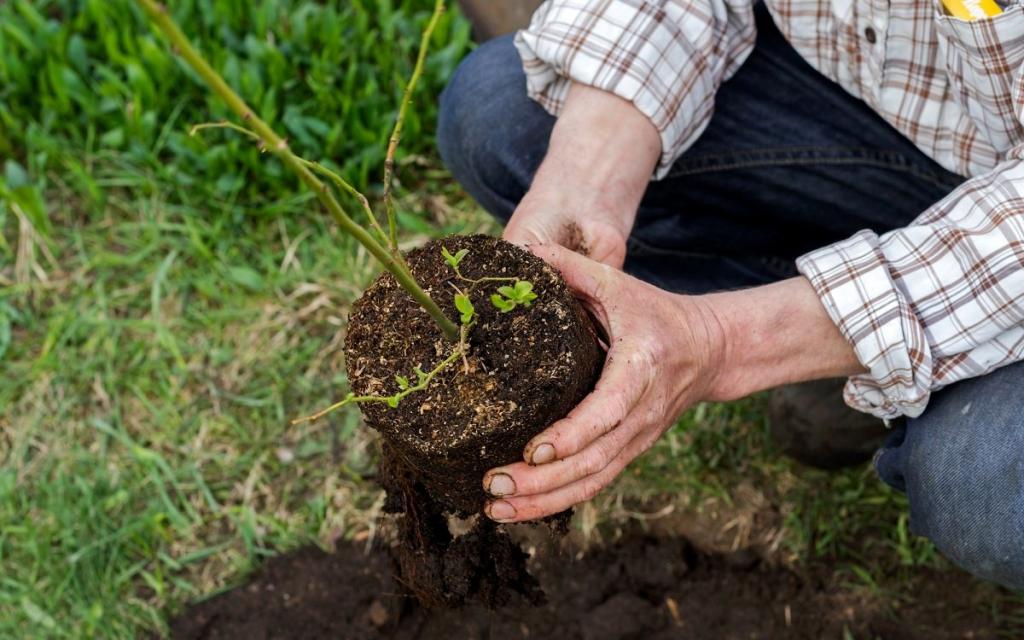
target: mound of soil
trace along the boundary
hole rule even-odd
[[[473,600],[495,608],[519,595],[536,604],[543,600],[536,581],[526,570],[525,555],[499,526],[482,517],[468,534],[455,539],[448,531],[448,515],[469,516],[479,512],[487,499],[481,483],[486,470],[520,460],[529,439],[566,414],[590,392],[600,372],[602,355],[592,323],[557,271],[529,252],[496,238],[478,235],[448,237],[413,250],[405,257],[416,280],[441,307],[455,313],[454,296],[460,291],[469,297],[476,311],[464,356],[434,377],[426,388],[405,397],[396,408],[375,402],[360,404],[367,424],[382,434],[381,483],[389,495],[384,510],[398,515],[399,544],[394,547],[399,578],[425,606],[458,606]],[[390,395],[399,391],[396,373],[416,381],[415,371],[431,371],[456,348],[388,272],[384,273],[354,305],[345,344],[347,372],[352,390],[358,395]],[[510,278],[531,281],[536,300],[504,313],[491,303],[491,295]],[[451,254],[466,251],[457,271],[443,259],[442,247]]]
[[[574,561],[563,554],[538,554],[530,563],[548,595],[548,603],[540,608],[518,604],[491,611],[478,605],[458,610],[425,610],[391,579],[387,555],[344,545],[331,555],[312,547],[271,559],[254,577],[251,583],[192,606],[171,623],[172,637],[184,640],[322,638],[413,638],[450,640],[456,638],[592,640],[633,638],[746,639],[803,638],[983,639],[1006,635],[1009,630],[992,628],[991,615],[971,592],[974,582],[961,572],[923,572],[917,577],[916,601],[902,606],[888,595],[854,595],[838,586],[834,573],[824,566],[805,576],[759,564],[755,555],[709,556],[698,553],[684,540],[633,536]]]

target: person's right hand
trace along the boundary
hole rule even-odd
[[[490,470],[482,481],[491,497],[484,512],[499,523],[531,520],[554,514],[591,498],[610,482],[633,460],[651,446],[682,412],[696,402],[714,398],[725,347],[720,325],[703,298],[671,294],[608,266],[597,263],[560,246],[534,244],[529,250],[556,268],[602,329],[610,344],[600,379],[591,393],[565,417],[535,436],[525,447],[523,461]]]
[[[525,445],[523,460],[487,471],[482,483],[490,497],[484,512],[496,522],[526,521],[553,514],[593,497],[657,440],[684,410],[701,401],[728,401],[783,384],[864,373],[853,348],[830,317],[810,282],[802,276],[754,288],[697,296],[671,294],[617,270],[555,245],[531,245],[529,250],[557,269],[606,334],[609,346],[602,373],[592,392],[562,419],[555,422]]]

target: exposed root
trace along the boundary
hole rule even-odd
[[[380,476],[388,495],[385,511],[398,514],[398,542],[392,549],[398,580],[427,608],[456,607],[471,603],[479,603],[491,608],[502,606],[521,596],[529,604],[538,605],[544,603],[544,596],[536,579],[526,569],[527,556],[499,525],[486,518],[479,518],[470,531],[454,538],[449,531],[444,508],[428,494],[421,483],[416,480],[414,471],[402,463],[395,451],[385,444]]]

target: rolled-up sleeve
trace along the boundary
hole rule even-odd
[[[970,180],[922,214],[910,226],[879,236],[869,230],[801,257],[797,267],[812,283],[833,321],[853,347],[868,373],[850,378],[845,390],[846,400],[853,407],[887,419],[903,415],[915,417],[924,411],[931,393],[947,385],[1024,359],[1024,162],[1016,159],[1004,162],[993,171]]]
[[[752,0],[548,0],[534,14],[530,27],[517,33],[515,41],[526,71],[529,95],[555,116],[559,114],[572,81],[602,89],[630,101],[649,118],[661,135],[662,153],[654,178],[664,177],[675,160],[697,139],[711,118],[715,94],[720,84],[736,71],[754,47],[755,31]]]

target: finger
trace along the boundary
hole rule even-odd
[[[484,476],[484,489],[494,497],[521,496],[549,493],[561,487],[569,485],[588,476],[598,474],[606,468],[645,426],[640,420],[632,417],[643,414],[634,413],[625,421],[587,446],[581,451],[564,459],[541,465],[531,465],[521,462],[491,470]]]
[[[620,272],[607,265],[595,261],[556,244],[546,243],[542,244],[531,244],[526,248],[558,270],[571,288],[579,296],[587,300],[595,301],[603,298],[610,285],[614,283],[616,277],[623,276]]]
[[[533,520],[555,514],[593,498],[604,488],[634,459],[649,448],[657,439],[659,432],[655,429],[645,429],[636,435],[620,453],[606,466],[599,472],[547,493],[522,496],[512,496],[490,501],[485,506],[485,514],[493,520],[505,523]]]
[[[508,221],[503,232],[502,237],[507,241],[524,247],[534,244],[563,244],[563,239],[559,233],[558,216],[547,213],[528,207],[521,207],[516,210]]]
[[[546,239],[528,226],[516,224],[513,220],[506,227],[502,235],[503,239],[511,243],[524,247],[535,244],[544,243]]]
[[[572,456],[612,429],[626,418],[646,391],[651,381],[646,374],[654,368],[644,350],[634,349],[631,342],[623,341],[614,345],[608,353],[602,374],[593,391],[588,395],[564,418],[554,423],[525,446],[524,461],[533,464],[543,464]]]

